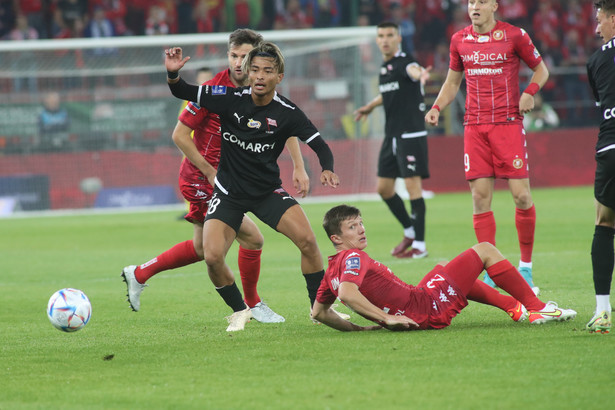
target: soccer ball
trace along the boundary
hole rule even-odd
[[[62,331],[67,332],[73,332],[81,329],[87,324],[91,316],[92,310],[91,304],[88,298],[82,291],[71,288],[64,288],[54,293],[49,300],[47,308],[47,314],[49,319],[53,326]]]

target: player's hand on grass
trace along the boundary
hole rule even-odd
[[[333,188],[337,188],[339,184],[339,177],[333,172],[329,170],[325,170],[321,173],[320,180],[323,186],[327,186],[327,185]]]
[[[165,66],[167,71],[172,72],[178,72],[185,64],[190,58],[189,55],[182,59],[182,49],[179,47],[173,47],[165,50]]]
[[[416,329],[419,327],[417,323],[408,317],[401,315],[387,315],[386,319],[384,320],[384,324],[387,329],[392,330]]]

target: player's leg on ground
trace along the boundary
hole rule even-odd
[[[504,258],[502,254],[493,245],[483,242],[472,247],[476,252],[483,262],[488,274],[498,286],[507,292],[514,298],[519,301],[530,311],[537,311],[543,309],[546,304],[536,297],[533,291],[510,262]]]
[[[527,177],[522,179],[511,179],[508,181],[510,190],[516,207],[515,216],[515,223],[517,231],[521,256],[519,264],[519,271],[524,278],[533,289],[536,294],[538,294],[539,289],[534,286],[532,271],[532,255],[534,243],[534,237],[536,221],[536,213],[530,190],[530,183]]]
[[[315,300],[317,291],[324,274],[322,256],[317,244],[315,235],[312,229],[308,219],[303,210],[299,205],[294,205],[285,211],[275,229],[289,238],[297,247],[301,253],[301,270],[305,278],[310,300],[310,306],[312,306]]]
[[[615,210],[612,209],[596,201],[596,224],[592,244],[591,253],[594,287],[596,298],[596,309],[593,317],[587,325],[587,329],[591,332],[609,333],[611,326],[611,316],[610,291],[615,261],[614,240]]]
[[[496,224],[493,212],[491,210],[491,206],[495,181],[494,178],[479,178],[469,181],[473,204],[473,225],[478,243],[487,242],[495,246],[496,228]],[[485,273],[484,282],[492,287],[496,286],[492,279]]]
[[[419,175],[403,179],[410,198],[410,205],[412,213],[411,217],[415,233],[415,239],[412,244],[412,249],[411,249],[403,254],[404,257],[420,258],[426,257],[428,253],[426,249],[425,236],[425,222],[426,208],[424,199],[422,196],[422,179]]]
[[[395,178],[390,178],[378,177],[377,182],[377,191],[393,215],[403,227],[404,235],[402,240],[390,253],[395,256],[404,252],[406,249],[410,247],[416,235],[412,219],[406,208],[402,199],[395,191]]]
[[[261,301],[260,297],[257,292],[257,284],[260,276],[261,256],[264,239],[262,234],[254,222],[248,216],[244,216],[243,220],[236,238],[240,246],[238,254],[238,266],[245,300],[249,307],[253,307]]]
[[[203,241],[204,255],[209,276],[217,291],[227,304],[235,312],[247,309],[242,296],[236,285],[234,275],[225,261],[227,253],[236,235],[235,231],[225,223],[219,220],[213,219],[205,221],[203,229]]]
[[[203,260],[202,241],[202,225],[193,223],[194,229],[193,239],[179,243],[150,260],[138,266],[135,270],[134,274],[139,283],[144,283],[150,278],[160,272],[185,266]]]

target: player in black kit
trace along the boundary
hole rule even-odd
[[[367,104],[355,110],[355,120],[360,120],[370,114],[374,108],[380,105],[384,106],[386,122],[385,127],[385,137],[379,154],[377,191],[404,229],[403,240],[390,252],[397,257],[422,258],[428,255],[425,243],[425,217],[426,209],[422,191],[422,179],[429,178],[428,163],[427,134],[424,121],[425,106],[423,84],[429,77],[429,69],[424,69],[411,57],[402,52],[400,46],[402,40],[397,24],[385,21],[377,26],[377,43],[384,60],[380,70],[379,81],[379,95]],[[395,191],[395,181],[398,177],[403,178],[410,197],[412,218],[409,214],[401,198]]]
[[[588,80],[602,115],[596,148],[596,157],[597,166],[595,175],[594,194],[596,201],[596,223],[591,252],[596,303],[595,314],[587,325],[589,332],[609,333],[612,324],[611,315],[611,307],[609,298],[614,266],[615,202],[615,0],[600,0],[595,2],[597,26],[595,32],[604,40],[604,45],[591,56],[587,64]]]
[[[242,68],[249,76],[249,86],[238,88],[222,86],[191,86],[179,78],[178,72],[190,58],[183,58],[181,48],[171,48],[165,51],[166,57],[167,81],[174,96],[184,100],[193,101],[220,116],[222,132],[222,145],[220,161],[216,176],[214,193],[210,201],[203,229],[205,258],[209,276],[221,296],[234,312],[229,318],[228,331],[242,330],[251,317],[251,313],[235,283],[233,274],[225,261],[225,257],[235,237],[245,213],[250,211],[268,225],[291,239],[301,252],[301,269],[304,274],[312,306],[324,272],[322,258],[314,233],[306,216],[296,200],[282,188],[277,160],[288,137],[295,136],[307,143],[317,155],[322,169],[320,180],[323,185],[335,188],[339,185],[339,178],[333,171],[333,156],[331,150],[312,123],[296,105],[276,92],[276,86],[282,81],[284,74],[284,59],[278,47],[271,42],[264,42],[252,50],[244,59]]]

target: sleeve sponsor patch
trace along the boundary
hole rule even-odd
[[[212,91],[211,94],[214,95],[225,95],[227,87],[223,85],[213,85],[215,86],[211,86]]]
[[[360,268],[360,257],[351,257],[346,259],[345,264],[345,270],[359,270]],[[351,273],[349,272],[344,272],[347,273]],[[352,272],[355,274],[357,273]]]

